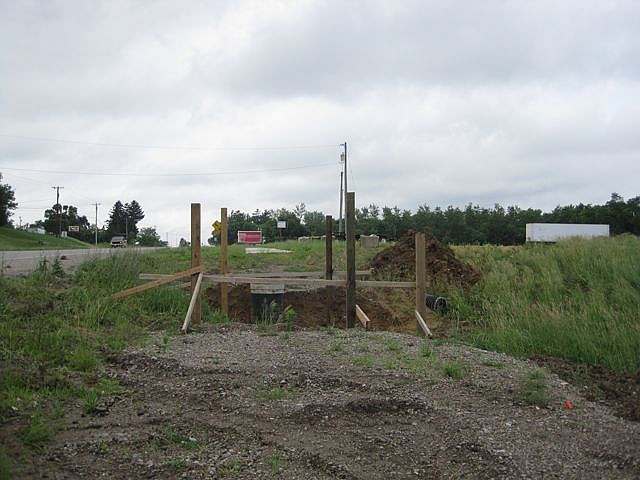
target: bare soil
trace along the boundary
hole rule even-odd
[[[583,397],[606,404],[618,415],[629,420],[640,422],[640,369],[634,373],[624,373],[616,372],[602,366],[580,364],[559,358],[540,356],[536,356],[531,359],[539,365],[544,367],[581,389]]]
[[[67,411],[53,442],[38,455],[25,453],[26,464],[19,478],[182,478],[393,479],[426,478],[640,478],[640,425],[617,417],[608,408],[585,399],[580,390],[551,374],[547,375],[549,406],[544,408],[524,404],[520,392],[522,379],[536,366],[503,355],[462,346],[427,343],[433,353],[430,358],[421,338],[403,334],[354,330],[299,331],[264,336],[251,325],[235,324],[225,327],[208,327],[209,331],[171,338],[167,346],[158,334],[145,348],[131,350],[113,359],[105,372],[123,385],[123,393],[103,399],[98,414],[86,415],[79,404]],[[443,366],[455,361],[463,373],[458,380],[443,374]],[[565,400],[571,400],[576,408],[568,410],[562,407]]]
[[[303,328],[316,328],[326,326],[344,327],[346,322],[345,317],[346,292],[344,288],[327,287],[300,291],[286,291],[284,295],[284,306],[291,306],[296,313],[295,326]],[[412,290],[406,291],[385,291],[381,289],[358,289],[356,302],[371,320],[370,329],[400,332],[415,332],[415,323],[413,311],[414,294]],[[249,285],[237,285],[229,289],[229,317],[244,323],[251,323],[251,294]],[[218,284],[206,289],[206,299],[214,309],[220,309],[220,288]],[[427,318],[427,322],[431,325],[439,321],[434,315]]]

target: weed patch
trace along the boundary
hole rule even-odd
[[[519,400],[528,405],[532,405],[540,407],[547,407],[550,400],[545,374],[542,370],[538,369],[527,374],[521,381],[519,387],[518,395]]]
[[[466,368],[461,362],[453,361],[451,362],[447,362],[442,365],[443,372],[446,376],[455,380],[459,380],[464,377]]]

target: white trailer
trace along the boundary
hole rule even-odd
[[[571,224],[549,223],[531,223],[526,225],[526,242],[555,242],[565,238],[576,237],[584,238],[603,237],[609,237],[609,224]]]

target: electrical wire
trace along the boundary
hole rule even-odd
[[[37,173],[71,175],[106,176],[120,176],[143,177],[166,177],[189,176],[207,176],[230,175],[236,175],[273,172],[316,168],[334,165],[334,162],[328,163],[312,164],[297,166],[266,169],[245,170],[213,172],[191,172],[183,173],[179,172],[167,173],[149,173],[127,172],[101,172],[79,171],[60,171],[36,169],[31,169],[11,167],[0,166],[1,169],[15,171]]]
[[[223,151],[231,151],[235,150],[242,151],[263,150],[267,151],[286,150],[314,149],[333,148],[337,147],[337,144],[298,145],[288,146],[174,146],[154,145],[134,144],[94,142],[75,140],[61,139],[4,134],[0,133],[0,137],[13,139],[44,142],[71,144],[106,147],[127,148],[152,149],[177,150]]]

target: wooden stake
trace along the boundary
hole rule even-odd
[[[113,300],[127,297],[134,294],[140,293],[147,290],[176,281],[177,280],[200,273],[202,271],[202,267],[200,264],[199,266],[191,268],[187,270],[170,275],[163,275],[152,281],[145,284],[136,286],[119,292],[112,295]]]
[[[358,319],[366,330],[367,329],[370,322],[369,318],[361,308],[356,304],[356,315]]]
[[[353,328],[355,324],[356,314],[356,291],[355,258],[355,192],[346,192],[346,249],[347,271],[346,300],[346,328]]]
[[[426,293],[426,262],[425,239],[425,234],[421,232],[415,233],[415,248],[416,252],[415,261],[416,259],[415,270],[416,280],[415,284],[416,288],[415,305],[415,309],[417,313],[416,322],[416,331],[419,336],[425,333],[420,322],[420,318],[422,319],[426,318],[427,314],[425,301]]]
[[[432,333],[426,323],[426,322],[419,312],[416,309],[415,314],[418,328],[420,329],[420,333],[421,333],[427,336],[432,336]]]
[[[201,205],[198,203],[191,203],[191,263],[192,267],[201,266],[202,262],[201,253]],[[195,296],[195,303],[192,315],[194,325],[201,322],[201,304],[199,295],[196,294],[196,289],[198,282],[198,276],[193,275],[191,281],[191,288],[192,300]]]
[[[220,251],[220,273],[224,275],[228,273],[228,227],[227,208],[221,208],[221,228]],[[221,296],[220,303],[223,314],[229,316],[228,291],[228,285],[224,282],[220,287]]]
[[[325,249],[325,279],[330,280],[332,279],[333,273],[332,257],[333,255],[332,251],[333,241],[333,221],[332,216],[328,215],[326,217],[326,225],[325,232],[326,236]]]
[[[203,274],[199,273],[197,277],[195,288],[193,292],[185,319],[183,323],[182,330],[183,333],[186,333],[190,324],[195,307],[198,302],[201,285],[202,284]]]

